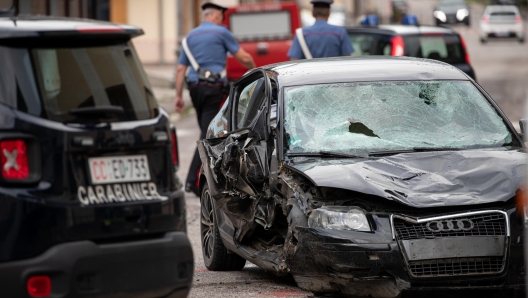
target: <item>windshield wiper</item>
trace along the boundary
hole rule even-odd
[[[124,109],[120,106],[107,105],[103,106],[96,106],[77,108],[71,109],[68,113],[73,115],[80,116],[109,116],[120,115],[124,114]]]
[[[439,147],[441,148],[430,147],[432,148],[424,147],[415,147],[411,149],[393,150],[381,151],[377,151],[369,152],[369,156],[388,155],[392,155],[405,153],[422,152],[443,151],[458,151],[462,149],[452,148],[445,148]]]
[[[302,153],[304,152],[287,153],[287,156],[291,157],[304,156],[327,157],[331,157],[350,158],[365,158],[369,156],[367,154],[363,155],[356,155],[344,153],[335,152],[327,151],[320,151],[318,152],[308,152]]]
[[[455,148],[437,147],[430,147],[432,148],[426,147],[414,147],[413,150],[415,152],[422,152],[441,151],[459,151],[463,149]]]
[[[392,155],[404,153],[408,153],[417,152],[412,149],[407,150],[403,149],[405,150],[393,150],[381,151],[377,151],[369,152],[369,156],[386,155]]]

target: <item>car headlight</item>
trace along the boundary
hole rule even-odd
[[[443,22],[446,22],[447,18],[445,13],[441,11],[434,11],[433,15],[435,15],[433,16]]]
[[[339,230],[371,231],[371,229],[364,210],[357,207],[326,206],[325,206],[313,211],[308,220],[308,226],[311,228],[319,228]]]
[[[464,8],[465,9],[460,9],[457,11],[456,18],[460,21],[464,20],[463,19],[469,15],[469,11],[468,10]]]

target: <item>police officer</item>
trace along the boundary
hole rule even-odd
[[[313,8],[313,15],[316,20],[314,25],[302,29],[302,36],[312,57],[319,58],[341,56],[348,56],[354,51],[346,30],[342,27],[331,25],[327,23],[330,13],[330,6],[334,0],[312,0]],[[297,33],[287,55],[293,60],[311,58],[306,56],[302,48],[302,42],[299,41],[299,37]]]
[[[196,112],[201,132],[200,139],[204,139],[209,124],[219,110],[222,99],[222,92],[225,82],[225,72],[227,51],[231,53],[242,65],[249,69],[255,68],[255,64],[251,55],[241,48],[230,31],[221,24],[224,18],[225,7],[209,2],[202,4],[203,16],[203,22],[196,28],[190,31],[185,39],[190,56],[185,50],[181,51],[176,72],[176,97],[175,108],[177,112],[181,112],[185,109],[182,95],[185,76],[188,68],[190,67],[187,77],[187,82],[192,102]],[[185,186],[186,192],[192,192],[199,196],[198,177],[201,163],[198,150],[196,150],[190,167]],[[199,68],[195,69],[197,63]],[[192,62],[193,57],[196,63]]]

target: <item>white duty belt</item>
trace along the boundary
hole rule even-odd
[[[301,47],[303,53],[306,59],[313,59],[313,57],[306,43],[303,33],[302,28],[298,28],[297,30],[296,28],[296,33],[297,39]]]
[[[187,39],[185,37],[182,41],[182,46],[185,53],[191,64],[191,65],[196,72],[198,73],[200,66],[197,62],[189,48],[187,43]],[[220,72],[221,78],[227,77],[226,76],[226,70],[225,68]]]

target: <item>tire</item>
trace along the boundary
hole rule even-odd
[[[211,196],[206,182],[200,197],[201,213],[201,221],[200,226],[202,250],[205,265],[208,270],[213,271],[234,271],[241,270],[245,267],[246,260],[234,253],[229,252],[223,243],[218,229],[217,222],[216,207],[214,199]]]
[[[483,44],[484,44],[488,41],[486,39],[482,38],[480,38],[480,42]]]
[[[525,41],[525,39],[523,38],[521,39],[519,39],[519,43],[524,43]]]

